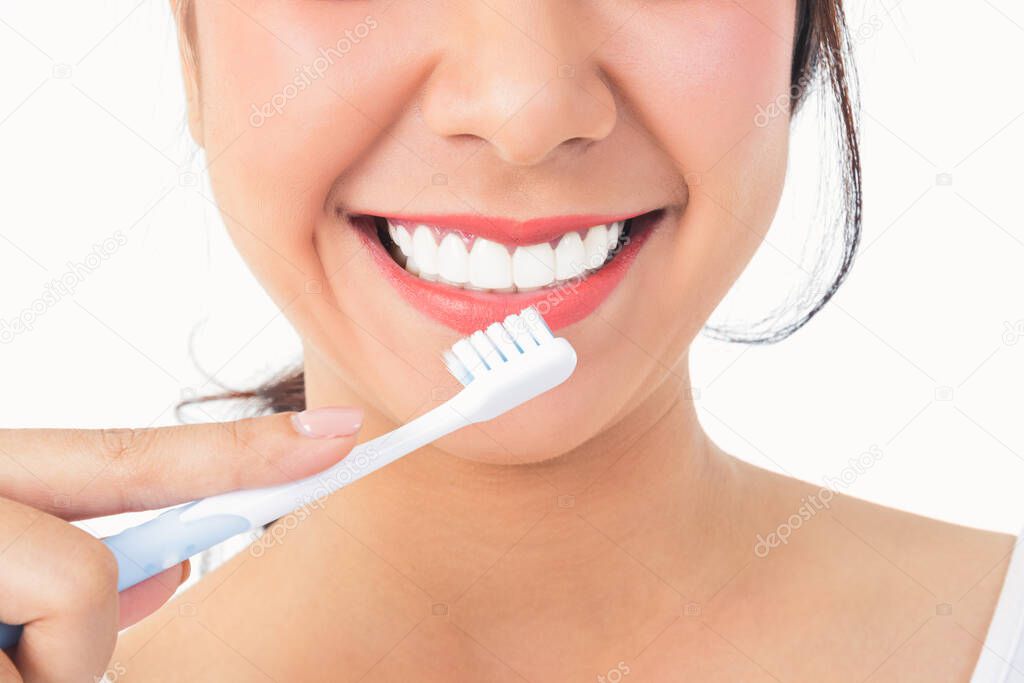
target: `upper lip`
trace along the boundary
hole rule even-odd
[[[591,214],[542,217],[525,220],[485,216],[478,214],[363,214],[407,224],[422,224],[448,231],[458,231],[508,245],[523,246],[556,240],[568,232],[585,230],[591,227],[630,219],[643,215],[645,211],[613,214]]]

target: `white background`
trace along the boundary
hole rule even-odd
[[[852,274],[835,299],[806,327],[780,345],[752,347],[699,339],[692,352],[692,371],[700,416],[708,431],[725,449],[760,465],[818,483],[841,475],[851,459],[877,445],[882,458],[843,489],[847,493],[929,516],[1012,533],[1024,523],[1024,215],[1020,158],[1024,145],[1024,7],[1013,1],[877,0],[850,4],[862,85],[865,212],[863,244]],[[226,237],[184,126],[183,97],[173,28],[166,1],[76,3],[65,1],[0,5],[0,319],[15,318],[98,243],[120,231],[128,241],[34,321],[32,329],[0,345],[0,424],[6,427],[175,425],[173,406],[184,395],[216,390],[196,364],[232,387],[246,387],[299,357],[298,339],[244,267]],[[815,162],[820,156],[813,103],[795,136],[790,183],[768,241],[723,307],[731,315],[756,319],[791,290],[767,285],[786,282],[829,236],[829,226],[808,219],[819,192]]]

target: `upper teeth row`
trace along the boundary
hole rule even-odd
[[[607,261],[609,253],[617,248],[624,223],[619,222],[591,227],[582,232],[568,232],[559,239],[554,247],[548,242],[513,248],[481,237],[473,238],[471,248],[467,249],[465,236],[426,225],[407,226],[387,221],[390,238],[398,247],[406,270],[425,279],[440,279],[450,284],[485,290],[505,291],[535,289],[577,277],[599,268]]]

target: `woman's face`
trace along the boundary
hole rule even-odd
[[[796,0],[540,0],[273,0],[199,1],[195,9],[198,79],[190,94],[192,132],[208,154],[212,184],[231,236],[255,274],[303,337],[311,402],[341,386],[389,420],[404,421],[438,403],[456,390],[439,357],[456,338],[533,303],[578,352],[578,370],[566,384],[477,430],[465,430],[438,444],[455,455],[495,462],[528,462],[565,454],[641,406],[660,383],[686,374],[686,348],[757,249],[775,212],[785,172],[789,115],[764,116],[788,97]],[[621,246],[604,255],[621,225]]]

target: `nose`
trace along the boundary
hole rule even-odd
[[[484,3],[473,0],[461,8],[440,58],[425,86],[422,111],[425,122],[435,134],[447,138],[470,136],[484,141],[507,163],[523,166],[539,164],[559,150],[582,146],[608,137],[617,122],[616,102],[596,63],[588,57],[573,64],[572,55],[582,53],[571,17],[565,15],[575,3],[510,1]],[[529,32],[519,27],[530,26]]]

